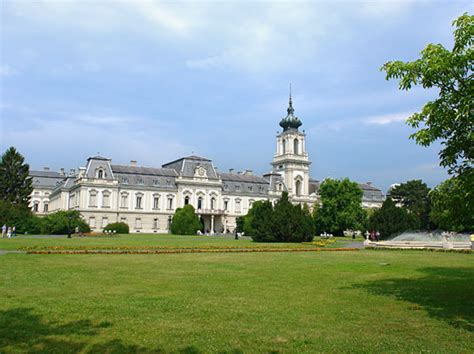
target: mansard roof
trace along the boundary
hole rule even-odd
[[[34,187],[38,187],[55,188],[61,181],[65,179],[65,176],[58,172],[54,171],[45,171],[29,170],[29,176],[32,177],[32,183]]]
[[[98,155],[90,157],[86,160],[88,161],[93,159],[94,160],[100,160],[107,161],[111,161],[111,159],[105,157],[100,155]]]
[[[220,173],[218,174],[222,181],[244,182],[253,183],[265,184],[269,185],[269,181],[262,177],[247,174],[225,173]]]
[[[173,169],[169,168],[156,168],[136,166],[124,165],[111,165],[113,173],[124,174],[148,175],[153,176],[159,176],[176,177],[178,176],[177,172]]]
[[[196,168],[200,167],[204,168],[206,172],[207,178],[214,179],[218,178],[216,171],[212,163],[212,160],[194,155],[184,157],[162,165],[161,167],[175,170],[180,176],[187,177],[194,177]]]

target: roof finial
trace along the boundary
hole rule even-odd
[[[294,110],[292,104],[292,97],[291,86],[291,82],[289,85],[289,106],[287,110],[288,114],[293,114],[294,112]]]

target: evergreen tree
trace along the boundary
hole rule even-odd
[[[202,226],[198,216],[195,214],[195,210],[193,206],[188,204],[182,208],[178,208],[172,220],[171,227],[171,233],[179,235],[195,235],[199,229],[200,230]]]
[[[430,201],[429,194],[430,190],[425,183],[420,180],[411,180],[397,186],[390,191],[390,196],[394,202],[402,204],[402,206],[411,212],[417,219],[419,224],[419,228],[430,228],[429,218],[430,208]]]
[[[281,242],[291,242],[292,234],[294,211],[294,207],[289,200],[287,191],[284,191],[280,199],[276,204],[274,208],[273,218],[274,226],[274,235],[275,239]]]
[[[29,165],[24,162],[24,158],[14,147],[10,147],[2,156],[0,163],[0,199],[8,202],[14,205],[28,207],[30,196],[33,190],[31,177],[29,177]]]
[[[374,211],[369,220],[369,228],[380,232],[381,238],[386,238],[392,235],[406,231],[415,228],[417,224],[417,221],[414,215],[410,213],[405,209],[398,207],[391,198],[387,198],[380,209]]]
[[[253,204],[251,209],[249,213],[245,219],[245,233],[250,236],[251,236],[254,241],[265,242],[273,242],[277,241],[274,234],[273,229],[274,224],[273,217],[273,207],[270,201],[258,201]]]

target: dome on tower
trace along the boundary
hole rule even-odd
[[[297,117],[294,114],[294,108],[293,108],[291,95],[290,93],[289,100],[289,105],[287,111],[287,116],[281,120],[279,124],[283,129],[283,131],[286,131],[290,129],[295,129],[297,130],[302,124],[301,120]]]

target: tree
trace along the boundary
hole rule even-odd
[[[274,234],[273,229],[274,224],[273,219],[273,207],[270,201],[256,201],[252,206],[244,220],[244,228],[245,234],[251,236],[254,241],[265,242],[273,242],[277,241]]]
[[[428,89],[435,88],[439,89],[438,98],[425,104],[421,111],[414,114],[407,119],[408,125],[419,130],[410,136],[418,145],[427,146],[440,139],[443,146],[439,154],[441,166],[447,167],[450,174],[462,174],[466,171],[472,170],[474,158],[474,85],[473,77],[474,57],[474,17],[465,13],[453,22],[454,29],[454,46],[452,52],[440,44],[428,44],[421,53],[421,58],[412,62],[393,61],[385,63],[381,69],[386,72],[386,79],[399,79],[399,89],[404,90],[410,90],[413,86],[418,85]]]
[[[338,235],[342,235],[344,230],[349,229],[363,229],[366,218],[366,213],[362,206],[362,191],[355,182],[351,182],[348,178],[341,180],[327,179],[322,182],[320,188],[320,195],[321,207],[315,213],[316,233],[329,232]]]
[[[464,174],[463,177],[454,177],[445,181],[433,189],[430,193],[432,206],[430,215],[432,222],[440,228],[446,230],[462,232],[463,231],[474,231],[474,187],[473,178],[467,178]]]
[[[182,208],[178,208],[172,220],[171,227],[171,231],[173,234],[184,235],[196,235],[197,231],[201,229],[201,223],[198,216],[195,214],[195,210],[193,206],[188,204]]]
[[[369,220],[369,229],[379,231],[381,238],[386,238],[392,235],[406,231],[415,228],[417,223],[415,216],[404,209],[396,206],[394,202],[391,198],[387,198],[380,209],[374,211]]]
[[[405,208],[415,215],[419,223],[418,228],[430,228],[429,218],[430,208],[430,201],[429,194],[430,190],[425,183],[420,180],[411,180],[396,186],[390,192],[390,196],[394,202],[399,203]]]
[[[59,211],[48,215],[43,218],[42,223],[42,228],[41,233],[46,234],[69,234],[69,232],[74,232],[77,227],[80,232],[90,232],[90,228],[88,224],[83,220],[79,211],[75,210],[69,210],[67,211]]]
[[[29,165],[24,163],[24,158],[14,147],[10,147],[2,156],[0,163],[0,199],[12,204],[15,205],[28,207],[30,195],[32,192],[32,184],[31,177],[29,177]]]

